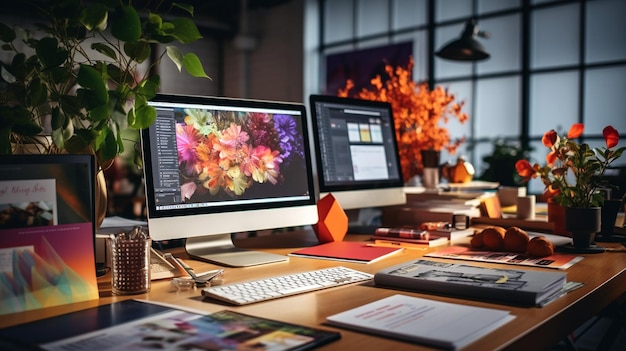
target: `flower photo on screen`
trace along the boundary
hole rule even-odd
[[[260,112],[244,112],[187,108],[177,112],[176,135],[180,179],[182,194],[185,202],[219,201],[231,198],[246,198],[284,196],[286,191],[298,196],[306,192],[306,186],[296,179],[304,172],[304,143],[302,137],[302,128],[294,117],[289,115]]]

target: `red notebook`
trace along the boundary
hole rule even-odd
[[[363,242],[359,242],[337,241],[306,248],[293,252],[289,256],[323,259],[361,263],[371,263],[403,250],[402,248],[369,246]]]

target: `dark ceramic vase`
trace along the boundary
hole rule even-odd
[[[581,208],[565,207],[565,229],[572,234],[573,245],[577,248],[586,248],[591,247],[594,242],[595,234],[601,230],[601,207]]]

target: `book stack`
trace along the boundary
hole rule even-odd
[[[426,230],[407,228],[377,228],[372,238],[375,245],[382,246],[398,246],[406,248],[417,247],[430,247],[446,245],[461,238],[473,235],[474,231],[473,229],[458,230],[450,228],[445,228]]]

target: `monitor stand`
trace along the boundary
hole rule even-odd
[[[231,234],[215,235],[187,238],[185,245],[186,251],[191,258],[205,261],[225,266],[236,267],[243,267],[287,261],[288,257],[282,255],[238,248],[233,244]]]

